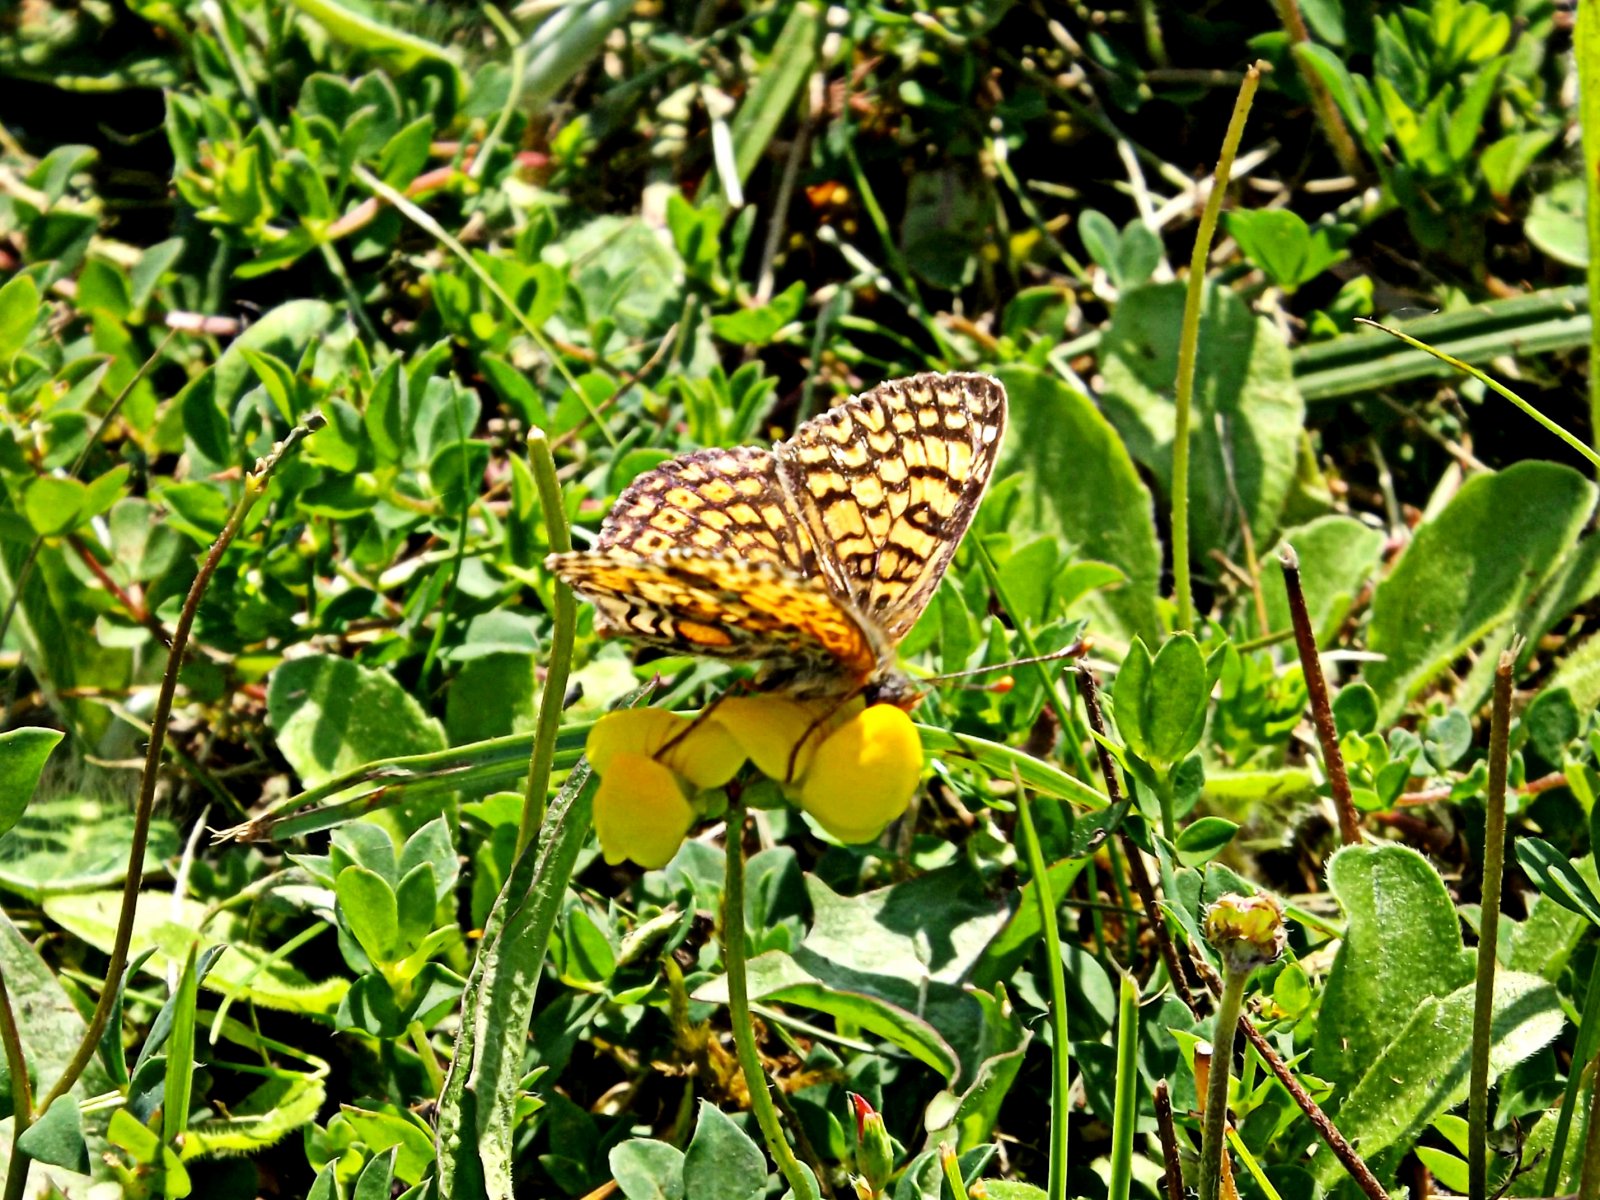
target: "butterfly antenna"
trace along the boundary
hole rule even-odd
[[[1045,654],[1015,659],[961,671],[931,676],[919,682],[941,684],[974,676],[1012,669],[1018,667],[1084,657],[1092,646],[1090,639],[1078,639],[1064,648]],[[1003,680],[980,690],[1009,690],[1009,681]]]

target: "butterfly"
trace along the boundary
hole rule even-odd
[[[592,550],[550,555],[547,566],[597,609],[596,632],[675,652],[766,663],[762,686],[797,698],[848,697],[865,691],[870,699],[902,704],[915,694],[896,668],[896,648],[928,604],[975,512],[994,469],[1007,418],[1007,393],[998,381],[984,374],[921,374],[881,384],[798,426],[793,436],[768,450],[752,446],[691,452],[638,476],[618,497]]]

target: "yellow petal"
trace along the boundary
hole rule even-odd
[[[659,755],[659,760],[690,782],[697,791],[723,787],[731,781],[743,765],[747,757],[744,749],[725,726],[712,719],[705,719],[696,724],[667,751]]]
[[[887,824],[905,811],[917,786],[923,764],[922,747],[914,725],[903,709],[880,703],[847,720],[818,747],[801,782],[800,805],[831,835],[843,842],[865,842],[876,838]]]
[[[667,767],[644,755],[622,751],[611,753],[594,799],[593,822],[606,862],[613,864],[629,859],[647,870],[665,866],[677,852],[694,821],[695,812],[685,796],[681,782]]]
[[[633,708],[604,713],[595,723],[586,740],[586,756],[595,771],[604,776],[614,755],[627,752],[652,758],[674,735],[681,733],[688,723],[688,719],[666,710],[654,708]]]
[[[830,699],[802,701],[771,695],[724,697],[713,709],[713,719],[727,728],[762,773],[781,782],[803,777],[818,745],[832,726],[859,708],[861,702],[854,700],[844,705]]]

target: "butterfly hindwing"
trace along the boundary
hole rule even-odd
[[[647,557],[614,550],[552,555],[548,565],[598,609],[597,629],[602,633],[677,652],[746,660],[759,660],[812,677],[837,677],[840,692],[866,679],[878,665],[880,651],[873,638],[818,578],[805,579],[778,565],[674,550]]]

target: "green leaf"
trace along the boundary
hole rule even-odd
[[[1561,687],[1548,687],[1536,696],[1523,713],[1522,724],[1527,731],[1533,747],[1546,762],[1558,764],[1564,761],[1567,747],[1581,733],[1581,715],[1569,691]]]
[[[1047,1200],[1047,1194],[1040,1188],[1023,1183],[995,1180],[988,1180],[984,1184],[989,1200]]]
[[[88,518],[85,509],[88,498],[86,485],[75,479],[53,476],[41,476],[29,482],[23,495],[23,511],[36,533],[43,537],[55,537],[69,532]]]
[[[191,943],[173,998],[170,1034],[166,1041],[166,1066],[162,1110],[163,1139],[170,1146],[179,1144],[187,1129],[193,1084],[198,980],[197,961],[199,942]]]
[[[131,952],[135,957],[151,947],[157,951],[142,964],[142,973],[159,979],[180,968],[203,928],[205,940],[229,946],[199,985],[210,991],[271,1008],[315,1015],[331,1015],[349,985],[338,975],[315,983],[298,969],[257,945],[247,916],[230,910],[212,914],[204,903],[146,889],[137,910]],[[121,890],[46,897],[43,910],[68,932],[104,954],[113,946],[121,899]]]
[[[822,20],[818,8],[807,0],[803,0],[790,10],[770,54],[768,69],[759,73],[730,123],[734,159],[740,185],[747,179],[787,115],[805,80],[809,77],[822,35]]]
[[[1341,737],[1350,734],[1364,735],[1372,732],[1377,728],[1379,712],[1377,696],[1370,686],[1357,682],[1348,685],[1341,689],[1332,702],[1332,709],[1336,730]]]
[[[34,727],[24,727],[0,733],[0,836],[10,830],[22,817],[35,793],[46,762],[64,734],[56,730]]]
[[[1447,995],[1421,997],[1413,1006],[1397,1000],[1394,1015],[1401,1026],[1383,1054],[1368,1060],[1351,1047],[1351,1063],[1366,1067],[1338,1111],[1339,1131],[1356,1144],[1368,1160],[1388,1149],[1407,1149],[1435,1118],[1467,1099],[1476,986],[1469,983]],[[1538,976],[1504,971],[1496,973],[1489,1054],[1491,1082],[1530,1057],[1560,1035],[1565,1019],[1556,989]],[[1314,1158],[1312,1171],[1321,1187],[1332,1187],[1344,1170],[1332,1155]],[[1327,1014],[1331,995],[1324,994],[1323,1014]]]
[[[1227,228],[1247,259],[1264,272],[1272,283],[1291,293],[1316,273],[1306,274],[1309,264],[1311,248],[1310,230],[1303,218],[1288,209],[1233,210],[1227,214]]]
[[[1451,993],[1471,982],[1474,968],[1462,949],[1458,914],[1442,879],[1422,855],[1397,843],[1379,847],[1347,846],[1336,852],[1328,864],[1328,884],[1347,916],[1346,930],[1324,991],[1312,1061],[1315,1074],[1339,1086],[1348,1086],[1393,1043],[1424,1001]]]
[[[31,276],[17,273],[0,288],[0,366],[7,365],[26,342],[40,311],[40,297],[37,286]]]
[[[1128,749],[1143,759],[1150,759],[1150,740],[1145,721],[1146,694],[1150,686],[1152,659],[1142,638],[1136,638],[1130,646],[1113,685],[1112,712],[1117,732]]]
[[[394,892],[397,922],[397,937],[400,956],[411,954],[433,930],[437,899],[433,869],[430,863],[420,863],[403,877]]]
[[[1294,383],[1289,353],[1281,334],[1267,318],[1255,316],[1232,289],[1207,286],[1202,314],[1191,427],[1191,529],[1193,558],[1202,561],[1213,548],[1239,558],[1241,507],[1257,545],[1271,545],[1296,476],[1305,417],[1304,403]],[[1145,466],[1169,496],[1175,408],[1172,393],[1186,288],[1182,282],[1151,284],[1128,291],[1119,302],[1100,346],[1104,411],[1122,435],[1133,458]]]
[[[357,1178],[351,1194],[353,1200],[390,1200],[393,1188],[395,1162],[399,1152],[397,1146],[387,1152],[374,1155],[367,1163]]]
[[[1541,894],[1558,905],[1585,918],[1600,929],[1600,901],[1572,863],[1554,847],[1540,838],[1524,835],[1515,840],[1515,849],[1517,860]]]
[[[341,871],[335,883],[340,917],[374,964],[388,964],[400,957],[396,892],[382,876],[364,867],[352,865]]]
[[[74,1096],[68,1095],[56,1100],[44,1114],[36,1119],[17,1141],[17,1148],[34,1160],[82,1175],[88,1175],[90,1163],[78,1102]]]
[[[848,973],[834,972],[837,982],[826,982],[783,951],[774,950],[755,956],[748,964],[751,998],[776,1002],[820,1012],[879,1037],[949,1079],[955,1077],[961,1068],[955,1051],[940,1032],[911,1009],[884,998],[870,980],[850,981]],[[728,996],[725,975],[696,988],[693,1000],[726,1005]]]
[[[635,1138],[613,1147],[608,1156],[608,1165],[626,1200],[684,1200],[684,1152],[667,1143],[653,1139]]]
[[[486,1195],[491,1200],[512,1200],[513,1123],[533,1005],[552,929],[562,905],[575,862],[587,836],[597,778],[581,763],[570,775],[546,817],[541,837],[518,858],[492,909],[460,1004],[461,1024],[439,1105],[437,1128],[439,1194],[445,1197]]]
[[[292,0],[294,6],[339,41],[358,50],[388,59],[403,70],[427,58],[453,65],[453,60],[444,48],[415,35],[376,20],[365,11],[352,8],[332,0]]]
[[[420,1182],[433,1161],[433,1146],[430,1132],[415,1118],[391,1113],[370,1111],[343,1104],[339,1110],[371,1152],[380,1153],[393,1149],[395,1153],[392,1169],[395,1177],[408,1184]]]
[[[763,306],[715,316],[711,320],[712,331],[719,339],[739,345],[760,346],[768,344],[779,331],[798,317],[806,295],[806,284],[798,281]]]
[[[1090,399],[1053,377],[1025,367],[1007,367],[997,372],[1008,393],[1010,416],[1000,475],[1021,474],[1021,519],[1028,529],[1064,541],[1068,558],[1106,563],[1118,568],[1127,579],[1123,586],[1095,592],[1084,597],[1082,608],[1097,622],[1127,639],[1137,635],[1153,642],[1163,632],[1158,607],[1162,552],[1155,530],[1152,500],[1117,432]]]
[[[1216,856],[1227,846],[1239,829],[1236,823],[1220,817],[1206,816],[1192,822],[1180,830],[1176,845],[1180,862],[1187,867],[1198,867]]]
[[[1387,657],[1369,665],[1365,677],[1380,699],[1380,720],[1386,724],[1396,719],[1406,702],[1484,636],[1497,628],[1557,566],[1579,535],[1595,502],[1595,487],[1573,469],[1549,462],[1521,461],[1500,472],[1471,476],[1443,511],[1420,528],[1390,574],[1378,583],[1373,596],[1369,648]],[[1538,513],[1538,520],[1506,520],[1511,512]]]
[[[1198,744],[1204,729],[1213,678],[1198,643],[1190,633],[1179,633],[1168,638],[1153,660],[1143,702],[1142,724],[1148,743],[1150,761],[1162,765],[1173,765],[1183,760]]]
[[[447,744],[438,723],[389,675],[332,655],[312,655],[283,663],[270,677],[267,700],[268,719],[277,735],[277,746],[306,786],[314,786],[342,772],[377,759],[440,750]]]
[[[757,1144],[712,1103],[701,1100],[694,1135],[683,1159],[683,1184],[685,1196],[716,1197],[720,1200],[759,1200],[766,1195],[767,1167],[765,1154]]]

